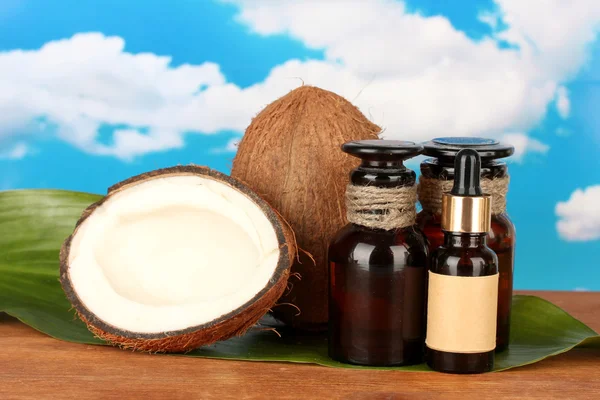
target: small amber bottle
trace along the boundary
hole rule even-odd
[[[423,147],[410,142],[378,140],[348,142],[342,146],[343,151],[362,159],[360,166],[351,173],[347,193],[347,215],[350,223],[339,231],[329,246],[329,355],[335,360],[346,363],[377,366],[408,365],[422,362],[424,349],[426,280],[428,261],[428,247],[423,233],[415,226],[416,206],[415,172],[403,166],[403,161],[419,154]]]
[[[491,221],[491,196],[483,194],[480,184],[480,158],[477,152],[471,149],[463,149],[456,155],[454,184],[451,192],[443,194],[442,205],[441,226],[444,233],[444,244],[432,253],[428,281],[428,296],[426,350],[427,363],[433,370],[450,373],[480,373],[489,371],[493,368],[496,343],[496,329],[498,290],[498,262],[496,254],[485,244]]]
[[[506,211],[506,195],[509,177],[506,163],[498,160],[513,155],[514,147],[491,139],[472,137],[450,137],[446,138],[437,138],[424,144],[424,154],[431,157],[423,161],[420,166],[421,174],[419,186],[419,200],[423,208],[417,217],[417,224],[425,234],[430,244],[430,252],[444,243],[444,235],[441,228],[441,206],[442,192],[450,190],[454,177],[454,162],[456,154],[461,150],[467,148],[477,151],[481,159],[481,174],[483,190],[491,195],[493,200],[491,227],[487,239],[488,245],[498,256],[500,273],[499,282],[497,333],[497,352],[507,348],[509,344],[511,307],[512,301],[516,232],[514,226]]]

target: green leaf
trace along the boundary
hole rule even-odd
[[[84,324],[77,319],[74,313],[69,311],[72,307],[63,294],[58,278],[58,254],[63,241],[72,233],[76,221],[87,206],[101,198],[101,196],[73,192],[46,190],[0,191],[0,311],[4,311],[36,329],[54,337],[65,340],[86,343],[103,343],[93,337]]]
[[[101,344],[76,317],[64,295],[58,281],[58,252],[63,241],[71,232],[82,211],[91,203],[100,200],[100,196],[82,193],[49,190],[0,191],[0,309],[34,328],[55,338],[72,342],[92,344]],[[513,300],[512,325],[510,349],[496,356],[496,370],[503,370],[536,362],[550,356],[562,353],[580,345],[584,347],[600,347],[600,336],[591,329],[559,308],[544,300],[533,296],[515,296]],[[266,327],[254,329],[243,337],[236,338],[194,351],[184,356],[260,361],[280,361],[300,363],[311,363],[334,367],[353,368],[366,368],[336,363],[327,357],[327,340],[324,334],[297,334],[283,327],[277,327],[280,337],[271,329],[275,321],[265,318],[262,322]],[[412,371],[425,371],[429,369],[424,365],[407,367],[385,368]]]

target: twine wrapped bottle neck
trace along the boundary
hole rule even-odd
[[[443,180],[432,178],[428,178],[421,175],[419,179],[418,190],[418,198],[424,210],[437,214],[441,214],[442,206],[442,194],[448,192],[452,189],[453,184],[453,180]],[[509,176],[491,179],[487,178],[481,178],[481,186],[484,193],[491,195],[492,199],[492,215],[500,214],[506,212],[506,196],[508,191],[509,181]]]
[[[375,229],[392,230],[414,225],[416,217],[417,185],[389,188],[373,186],[361,186],[349,184],[346,190],[346,197],[347,219],[351,223]]]

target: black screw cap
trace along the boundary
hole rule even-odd
[[[458,152],[464,149],[471,149],[476,150],[483,161],[488,161],[508,157],[514,153],[514,146],[492,139],[477,137],[443,137],[436,138],[428,142],[424,143],[424,154],[431,157],[442,158],[453,158],[457,156]]]
[[[408,141],[386,140],[361,140],[344,143],[341,149],[347,153],[365,160],[376,161],[392,161],[407,160],[420,154],[423,150],[423,145]]]

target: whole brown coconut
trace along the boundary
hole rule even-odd
[[[254,118],[239,145],[238,151],[233,163],[232,176],[246,183],[282,215],[295,233],[298,247],[311,255],[300,251],[298,258],[292,267],[292,273],[298,273],[299,279],[290,279],[289,289],[280,300],[280,305],[273,309],[273,314],[284,322],[298,328],[310,330],[325,329],[328,318],[328,277],[327,248],[332,236],[347,223],[344,198],[349,172],[357,166],[356,158],[348,156],[339,149],[343,143],[354,140],[377,139],[380,128],[371,122],[352,104],[335,93],[311,86],[302,86],[270,104]]]
[[[114,345],[130,349],[149,352],[184,352],[245,333],[273,306],[286,288],[290,267],[296,253],[293,237],[287,226],[266,202],[237,180],[216,171],[197,166],[179,166],[152,171],[129,179],[110,188],[107,196],[84,211],[72,235],[66,239],[60,253],[60,281],[67,297],[80,318],[95,335]],[[248,275],[237,281],[244,285],[209,295],[202,290],[227,285],[232,276],[244,272]],[[254,239],[239,234],[239,222],[255,222],[251,229],[257,236],[258,248],[249,243]],[[232,265],[230,254],[237,260],[248,265]],[[219,302],[230,295],[239,297],[234,301]],[[206,260],[212,249],[218,257]],[[227,205],[231,214],[219,212]],[[253,279],[262,267],[261,279]],[[236,221],[235,214],[244,216]],[[265,257],[255,253],[262,250]],[[177,268],[184,264],[186,269]]]

